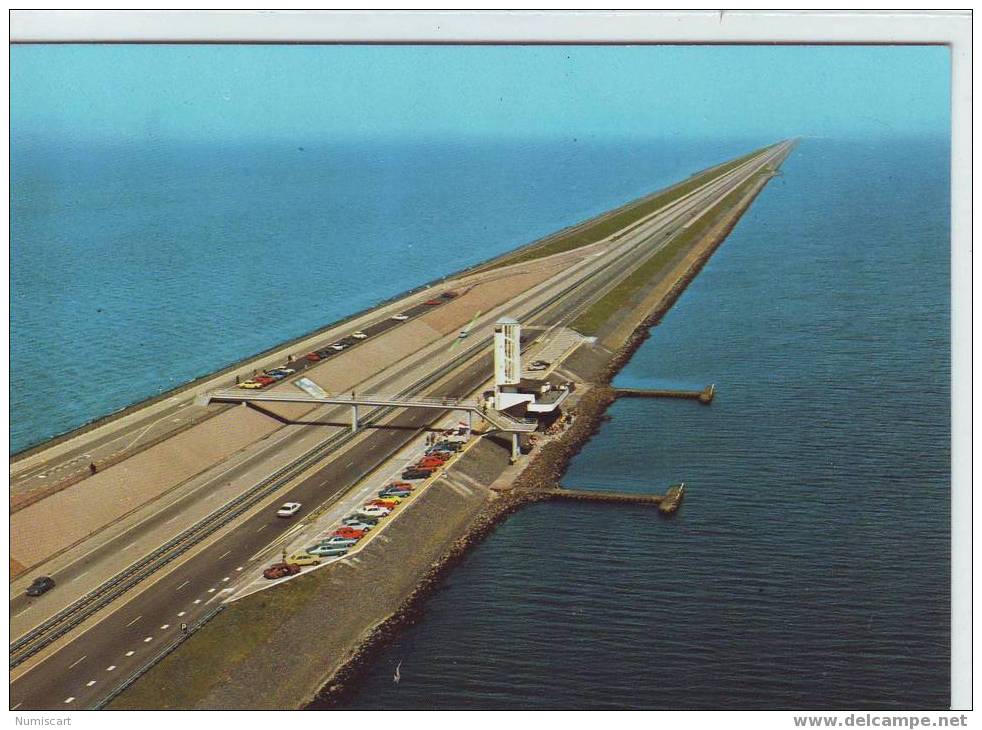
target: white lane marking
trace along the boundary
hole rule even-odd
[[[96,680],[91,680],[85,685],[88,687],[90,687],[96,684]]]
[[[218,559],[220,560],[225,557],[231,553],[231,550],[228,550],[220,556],[219,557]]]
[[[346,463],[346,468],[353,466],[354,462],[353,461]]]
[[[64,700],[64,704],[69,704],[73,702],[74,702],[75,698],[74,696],[70,696]]]
[[[181,517],[181,515],[179,514],[164,523],[166,524],[170,524],[170,523],[175,521]]]
[[[134,655],[135,652],[131,650],[126,652],[125,656],[129,657]]]
[[[78,659],[70,665],[69,666],[68,668],[71,669],[85,659],[87,655],[83,655],[82,657]]]
[[[224,577],[222,580],[222,582],[228,582],[230,580],[229,577]]]
[[[19,702],[11,708],[11,710],[15,710],[20,706],[24,703],[23,702]]]
[[[243,570],[243,566],[240,566],[235,569],[239,572]]]
[[[160,630],[164,630],[168,629],[170,625],[168,624],[163,624],[160,628],[162,629]]]
[[[194,604],[199,604],[201,603],[201,599],[196,599],[194,602]]]
[[[176,590],[180,590],[184,587],[189,584],[189,580],[187,580],[175,589]]]
[[[182,611],[177,614],[178,617],[182,617],[187,613],[184,611]]]
[[[144,643],[148,643],[153,640],[153,638],[152,636],[148,636],[144,640],[143,639]]]
[[[140,615],[127,624],[126,627],[127,627],[131,626],[142,618],[142,615]]]
[[[28,607],[13,615],[16,617],[30,610],[31,606],[28,606]]]
[[[137,541],[133,541],[123,548],[123,550],[126,550],[130,548],[135,546],[137,543]]]
[[[76,576],[72,579],[74,581],[88,574],[91,570],[91,567],[90,569]]]
[[[268,527],[268,524],[264,524],[264,525],[260,527],[257,531],[257,532],[261,532],[263,530],[267,527]]]
[[[217,589],[213,587],[208,589],[208,593],[214,593],[216,590]]]
[[[116,669],[116,665],[111,665],[105,669],[108,672],[114,671]]]

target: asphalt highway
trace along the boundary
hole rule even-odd
[[[389,428],[372,429],[357,442],[278,497],[275,504],[244,519],[204,549],[179,562],[175,568],[164,570],[155,582],[139,586],[115,602],[113,611],[100,614],[94,622],[41,660],[14,671],[10,689],[10,709],[76,709],[96,706],[112,689],[144,665],[180,633],[182,623],[192,625],[225,597],[226,591],[253,557],[297,525],[297,521],[275,518],[275,507],[284,500],[304,503],[304,512],[341,496],[365,474],[384,462],[436,417],[432,411],[409,411],[396,414]],[[754,171],[787,151],[782,143],[707,185],[667,213],[655,213],[605,253],[562,276],[523,300],[537,313],[526,322],[546,326],[567,322],[572,314],[617,284],[703,210],[743,182]],[[448,374],[449,378],[426,395],[464,397],[487,380],[491,371],[490,357],[482,343],[474,342],[474,359]],[[387,317],[362,329],[371,336],[401,323]],[[431,357],[420,362],[437,372],[446,371],[446,358]],[[414,317],[430,307],[420,304],[405,312]],[[300,372],[307,362],[299,360],[288,365]]]

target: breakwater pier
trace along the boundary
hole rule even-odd
[[[615,388],[615,397],[640,398],[669,398],[692,399],[707,405],[711,403],[715,395],[716,389],[715,384],[711,384],[700,390],[653,389],[631,388]]]
[[[671,513],[676,511],[680,505],[684,492],[684,482],[670,486],[665,494],[656,494],[589,490],[559,488],[555,489],[543,490],[541,493],[545,499],[558,499],[593,502],[627,504],[640,504],[657,506],[662,513]]]

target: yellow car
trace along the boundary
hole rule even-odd
[[[320,558],[305,552],[300,552],[289,556],[286,562],[296,564],[301,566],[314,565],[318,565],[322,562]]]
[[[249,381],[244,381],[238,385],[239,388],[248,389],[260,389],[264,386],[262,384],[251,380]]]

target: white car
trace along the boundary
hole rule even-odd
[[[301,503],[291,502],[287,502],[282,505],[276,513],[278,517],[290,518],[297,514],[302,507]]]
[[[336,351],[340,351],[344,349],[345,349],[345,345],[341,343],[335,343],[331,345],[330,344],[330,348]]]
[[[372,506],[364,506],[354,514],[370,517],[384,517],[390,514],[392,510],[381,506],[374,505]]]
[[[391,317],[392,320],[399,321],[405,321],[409,319],[408,315],[402,314],[396,314]]]
[[[365,339],[369,336],[368,335],[361,331],[356,331],[351,335],[353,338],[361,340],[361,339]]]

